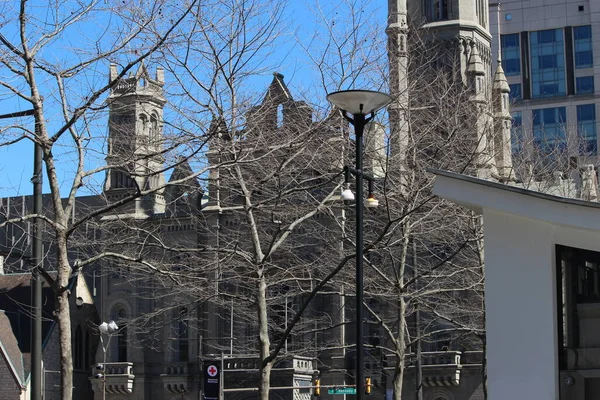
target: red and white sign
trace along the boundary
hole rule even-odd
[[[207,372],[210,377],[214,377],[218,374],[218,370],[216,366],[212,365],[210,365],[207,370]]]

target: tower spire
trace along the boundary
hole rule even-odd
[[[409,127],[407,113],[409,101],[408,86],[408,49],[407,38],[408,34],[407,13],[407,0],[388,0],[388,24],[386,31],[388,38],[388,57],[390,72],[390,93],[393,99],[388,108],[390,130],[391,162],[392,168],[402,174],[406,165],[406,152],[409,136]]]
[[[497,46],[497,59],[498,65],[500,65],[502,60],[501,49],[501,32],[500,15],[500,11],[501,5],[498,1],[498,3],[496,3],[497,8],[496,12],[497,20],[497,26],[498,34],[497,32],[498,37]]]

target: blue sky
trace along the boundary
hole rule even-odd
[[[359,82],[352,80],[361,76],[357,73],[346,76],[333,66],[328,74],[320,74],[313,58],[322,53],[330,38],[329,30],[340,39],[347,33],[351,25],[348,21],[348,7],[332,1],[320,0],[296,1],[291,0],[285,10],[282,34],[267,57],[256,66],[264,68],[261,73],[248,79],[244,88],[246,95],[257,100],[272,79],[272,72],[276,71],[285,75],[285,79],[295,97],[306,100],[323,110],[327,107],[325,96],[326,91],[361,86],[371,89],[381,89],[383,78],[365,72],[357,65],[363,62],[367,66],[381,61],[381,49],[385,26],[387,5],[383,0],[363,1],[349,1],[355,8],[354,18],[362,19],[365,27],[353,37],[365,43],[364,50],[377,41],[380,47],[377,53],[366,51],[343,61],[374,81]],[[33,161],[33,144],[26,140],[8,147],[0,147],[0,197],[31,194],[31,180]],[[102,24],[119,24],[117,20],[107,20],[106,14],[98,13],[82,24],[76,24],[54,42],[43,54],[48,62],[67,65],[85,57],[80,51],[94,51],[87,44],[97,35]],[[105,60],[94,64],[77,82],[77,88],[70,90],[73,105],[86,96],[86,88],[97,87],[108,80],[109,62]],[[106,119],[101,117],[87,126],[90,137],[90,152],[86,165],[91,168],[102,165],[104,141],[107,132]],[[68,141],[59,142],[54,152],[58,164],[59,176],[64,183],[62,193],[66,195],[75,158],[67,151]],[[50,131],[58,126],[54,119],[60,120],[60,110],[53,99],[57,94],[54,83],[48,76],[39,74],[44,79],[40,83],[43,93],[46,84],[49,88],[45,96],[45,110]],[[0,13],[4,15],[0,21],[0,32],[14,44],[18,44],[17,25],[8,19],[15,15],[13,5],[0,5]],[[28,102],[13,95],[6,90],[0,90],[1,114],[32,108]],[[53,19],[53,11],[42,5],[47,2],[33,1],[32,10],[39,20],[47,22]],[[79,193],[90,194],[101,189],[104,174],[99,174]],[[0,127],[19,124],[32,128],[30,116],[15,119],[0,120]],[[107,35],[98,42],[100,46],[108,47],[114,38]],[[334,65],[338,60],[339,55],[334,52],[326,61]],[[152,74],[160,60],[153,60],[148,64]],[[172,83],[175,79],[167,74],[166,81]],[[167,98],[173,105],[179,100]],[[98,3],[110,5],[114,0]],[[169,118],[170,112],[165,112],[165,118]],[[46,183],[43,191],[49,191]]]

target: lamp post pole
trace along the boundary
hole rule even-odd
[[[362,388],[364,381],[364,332],[363,328],[364,320],[364,312],[363,301],[364,293],[363,270],[363,250],[364,242],[363,219],[363,137],[365,122],[365,118],[364,114],[354,114],[355,141],[356,159],[356,169],[358,170],[356,176],[356,193],[357,193],[355,205],[356,214],[355,218],[356,222],[356,339],[356,386],[357,400],[362,400],[364,392]]]
[[[103,351],[103,362],[101,368],[99,368],[102,372],[96,376],[102,379],[103,385],[102,392],[102,396],[103,400],[106,400],[106,383],[107,375],[106,366],[107,352],[109,348],[111,337],[112,339],[113,334],[117,333],[119,329],[118,325],[112,320],[108,323],[104,322],[100,324],[98,328],[100,333],[100,339]],[[107,340],[106,345],[103,340],[104,335],[107,335]]]
[[[32,310],[33,318],[31,342],[31,396],[32,400],[36,400],[41,399],[42,392],[41,388],[42,374],[41,368],[42,362],[42,282],[43,278],[41,274],[43,249],[42,238],[42,218],[35,217],[33,227],[33,247],[32,256],[34,264],[32,275]],[[43,154],[41,146],[35,142],[34,161],[34,173],[31,180],[33,184],[33,212],[37,217],[42,213],[42,162]],[[36,125],[35,131],[38,135],[38,129]]]
[[[364,243],[363,218],[364,200],[363,196],[364,190],[363,185],[365,177],[369,182],[369,193],[367,201],[367,207],[376,207],[378,203],[373,194],[373,184],[374,178],[364,173],[363,168],[363,139],[364,129],[367,123],[372,120],[375,112],[388,104],[391,100],[390,96],[381,92],[361,90],[348,90],[331,93],[327,96],[328,100],[342,110],[343,116],[354,126],[355,140],[355,169],[344,167],[346,183],[348,184],[349,174],[354,174],[356,182],[356,200],[355,204],[356,234],[356,396],[357,400],[362,400],[364,396],[365,375],[364,366],[364,309],[363,302],[364,292],[363,269]],[[348,187],[342,193],[343,200],[350,200],[354,198]],[[372,115],[367,118],[365,116],[365,112]],[[352,118],[348,117],[347,113],[352,114]]]

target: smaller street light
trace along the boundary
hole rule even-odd
[[[348,181],[346,184],[346,188],[342,191],[341,195],[341,199],[345,201],[351,201],[355,199],[355,197],[349,186],[350,186],[350,183]]]
[[[109,323],[105,322],[101,323],[98,327],[100,334],[100,339],[103,351],[103,363],[96,366],[97,370],[102,371],[96,375],[96,378],[102,379],[103,385],[103,400],[107,399],[106,398],[106,363],[107,353],[110,343],[110,341],[113,335],[118,332],[119,328],[115,321],[111,320]],[[108,339],[105,345],[104,339],[105,334]]]

